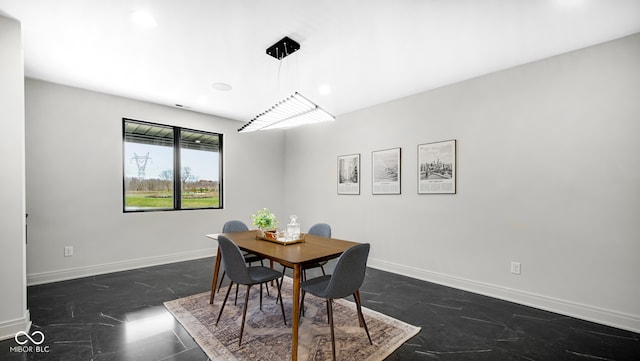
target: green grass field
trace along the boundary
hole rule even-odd
[[[192,199],[182,199],[182,208],[194,208],[215,207],[219,206],[219,196],[212,196],[212,197]]]
[[[170,193],[151,193],[147,192],[135,193],[132,192],[127,194],[125,200],[127,209],[135,208],[138,209],[173,209],[173,199]],[[194,208],[219,207],[219,198],[217,194],[211,193],[212,194],[205,197],[197,198],[183,198],[182,203],[182,208],[185,209]]]

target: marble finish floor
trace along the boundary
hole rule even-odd
[[[369,268],[361,292],[364,306],[423,328],[421,332],[390,356],[387,360],[537,360],[542,361],[565,360],[640,360],[640,334],[601,325]],[[19,346],[13,338],[0,342],[0,360],[142,360],[205,360],[209,359],[161,304],[166,301],[206,291],[210,287],[213,265],[213,258],[202,259],[36,286],[28,287],[28,305],[33,323],[31,332],[40,331],[45,339],[40,348],[17,352]]]

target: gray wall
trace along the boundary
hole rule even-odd
[[[54,84],[27,78],[26,85],[27,208],[29,213],[29,242],[27,248],[27,269],[29,285],[142,266],[214,255],[216,244],[204,234],[219,232],[225,220],[237,218],[250,223],[249,215],[264,206],[280,211],[283,204],[283,132],[239,135],[236,130],[242,123],[192,112]],[[137,213],[122,213],[122,117],[178,126],[224,134],[224,209]],[[74,246],[74,257],[63,257],[64,246]]]
[[[640,141],[640,34],[515,68],[340,116],[333,124],[294,129],[286,132],[286,210],[297,215],[304,227],[318,221],[331,222],[335,237],[372,243],[370,265],[379,268],[626,328],[640,331],[640,262]],[[458,141],[457,195],[417,195],[417,144],[454,139]],[[371,151],[402,147],[402,195],[371,195]],[[361,153],[362,188],[359,196],[336,195],[336,156]],[[510,261],[522,262],[522,275],[510,274]]]
[[[0,202],[2,209],[0,221],[0,282],[0,340],[12,337],[19,331],[25,331],[30,326],[30,318],[26,306],[25,253],[25,145],[24,106],[24,71],[22,49],[21,24],[16,20],[6,17],[0,11],[0,120],[4,137],[0,143],[0,163],[3,167],[0,191]]]

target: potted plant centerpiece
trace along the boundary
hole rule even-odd
[[[262,208],[264,209],[258,211],[257,214],[252,214],[251,217],[254,226],[256,226],[259,230],[259,236],[266,237],[268,232],[275,232],[278,221],[276,216],[267,208]]]

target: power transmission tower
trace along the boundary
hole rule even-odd
[[[148,151],[146,155],[142,156],[143,155],[137,155],[134,151],[134,156],[130,159],[133,161],[134,159],[138,168],[138,178],[144,179],[146,175],[145,172],[146,166],[148,162],[148,161],[152,159],[150,158]]]

